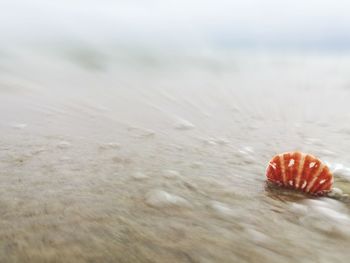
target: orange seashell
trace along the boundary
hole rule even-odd
[[[267,180],[278,185],[298,190],[314,195],[322,195],[330,191],[333,183],[333,176],[328,167],[320,160],[312,155],[299,152],[287,152],[274,156],[270,161],[266,171]]]

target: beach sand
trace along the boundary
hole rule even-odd
[[[0,262],[202,262],[348,262],[350,239],[350,203],[346,194],[350,194],[350,138],[350,80],[349,75],[350,57],[334,54],[311,54],[255,53],[234,50],[180,53],[165,52],[161,53],[112,49],[102,53],[95,49],[78,49],[39,50],[5,50],[0,56]],[[337,198],[314,198],[286,190],[267,187],[265,180],[265,169],[270,158],[277,153],[298,150],[314,154],[338,169],[334,184],[345,194]]]

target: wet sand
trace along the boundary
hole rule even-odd
[[[350,79],[348,75],[350,57],[337,55],[322,55],[252,54],[248,52],[220,52],[185,54],[126,53],[119,50],[103,54],[93,51],[28,52],[16,50],[0,57],[0,262],[270,262],[348,262],[350,240],[350,175],[350,154],[348,150],[350,145]],[[291,150],[299,150],[312,153],[336,168],[335,186],[343,191],[343,196],[335,198],[315,198],[265,185],[265,167],[274,154]]]

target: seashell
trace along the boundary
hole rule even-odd
[[[287,152],[274,156],[270,161],[266,171],[266,174],[268,181],[278,185],[294,189],[314,195],[322,195],[330,191],[333,183],[333,176],[326,164],[325,164],[320,160],[312,155],[299,152]]]

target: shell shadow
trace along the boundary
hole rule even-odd
[[[266,181],[265,184],[265,192],[267,197],[284,202],[297,202],[301,201],[305,199],[313,199],[318,197],[314,196],[292,189],[276,185],[270,182]]]

